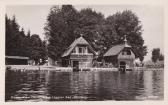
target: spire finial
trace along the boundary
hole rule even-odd
[[[83,34],[81,32],[80,36],[83,37]]]
[[[127,42],[127,37],[126,36],[128,35],[124,35],[124,43],[125,47],[130,47]]]
[[[125,34],[124,36],[124,40],[125,44],[127,43],[127,39]]]

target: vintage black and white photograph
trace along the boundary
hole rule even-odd
[[[23,102],[28,101],[32,102],[55,101],[138,101],[155,100],[164,101],[164,8],[159,5],[79,5],[67,4],[65,5],[6,5],[5,16],[5,102]]]

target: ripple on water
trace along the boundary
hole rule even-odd
[[[73,72],[49,71],[45,72],[35,71],[25,71],[21,72],[15,71],[6,71],[6,85],[5,97],[6,101],[23,101],[27,100],[32,101],[47,101],[70,100],[159,100],[163,100],[163,80],[164,74],[163,76],[163,71],[134,71],[123,73],[116,71],[101,71]]]

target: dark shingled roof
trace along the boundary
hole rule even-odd
[[[88,45],[91,50],[95,53],[87,41],[81,36],[82,37],[80,37],[73,42],[64,53],[62,56],[63,57],[68,56],[72,51],[75,47],[77,45]]]
[[[124,44],[120,45],[117,45],[110,48],[104,55],[105,56],[113,56],[119,54],[121,50],[123,50],[125,46]]]
[[[117,55],[125,48],[130,48],[133,52],[135,54],[130,45],[128,45],[126,37],[126,36],[125,34],[124,44],[116,45],[110,48],[104,55],[105,57],[108,56],[112,56]]]
[[[105,56],[111,56],[118,55],[123,49],[127,47],[128,48],[130,48],[133,52],[134,54],[134,52],[131,47],[131,46],[126,43],[124,44],[116,45],[110,48],[104,55]]]

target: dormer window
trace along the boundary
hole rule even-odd
[[[129,49],[127,52],[127,55],[131,55],[131,51]]]
[[[123,50],[122,53],[122,55],[131,55],[131,51],[129,50]]]
[[[85,53],[85,47],[79,47],[79,53]]]

